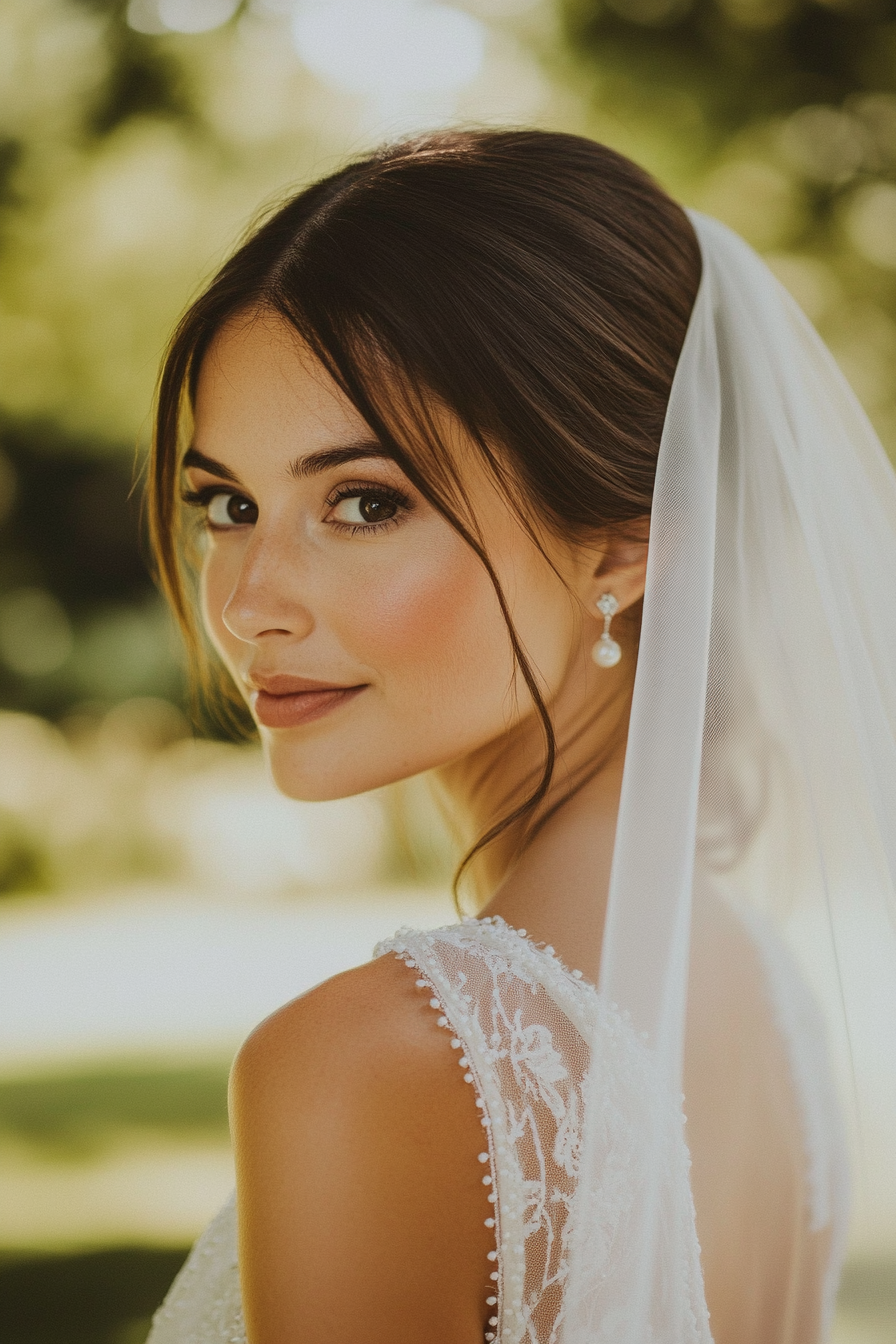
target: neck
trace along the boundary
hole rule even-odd
[[[558,697],[551,707],[559,751],[551,785],[533,814],[511,824],[473,860],[470,873],[479,914],[498,915],[555,948],[566,961],[596,981],[619,802],[633,679],[632,673],[601,672],[596,683],[589,677],[591,696]],[[466,848],[529,797],[540,778],[544,756],[544,735],[536,715],[530,715],[509,733],[470,756],[441,770],[437,777]],[[570,712],[570,699],[579,709]]]

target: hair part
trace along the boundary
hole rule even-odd
[[[186,577],[191,567],[178,499],[183,440],[204,355],[224,324],[241,313],[269,310],[292,326],[416,485],[474,550],[493,582],[518,666],[543,729],[543,768],[526,795],[480,837],[459,866],[456,883],[477,854],[515,824],[525,840],[553,779],[557,746],[551,714],[518,636],[464,490],[462,474],[433,412],[440,405],[461,426],[538,545],[545,529],[568,541],[593,540],[650,514],[658,449],[673,377],[701,276],[699,245],[687,215],[637,165],[606,147],[581,137],[538,131],[453,131],[425,136],[363,157],[293,197],[251,233],[183,317],[170,343],[160,378],[148,491],[150,533],[160,582],[184,631],[195,667],[207,666]]]

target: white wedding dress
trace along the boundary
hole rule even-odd
[[[502,1344],[552,1344],[563,1334],[563,1284],[568,1274],[568,1215],[575,1190],[590,1042],[598,1042],[591,1064],[601,1099],[601,1187],[589,1234],[589,1251],[599,1263],[600,1276],[616,1274],[626,1246],[626,1220],[644,1161],[644,1127],[637,1121],[650,1090],[649,1053],[625,1017],[574,970],[567,969],[549,948],[538,947],[502,920],[470,920],[430,932],[403,930],[375,950],[402,958],[431,1004],[435,1021],[470,1086],[470,1106],[479,1109],[482,1127],[483,1216],[495,1230],[495,1247],[484,1275],[489,1313],[484,1339]],[[819,1339],[825,1335],[838,1277],[847,1217],[847,1164],[822,1027],[813,1002],[782,942],[752,915],[740,924],[758,967],[762,994],[786,1059],[804,1155],[802,1225],[814,1231],[829,1228],[830,1238]],[[245,1344],[238,1273],[235,1206],[232,1198],[198,1241],[155,1318],[148,1344]],[[687,1303],[690,1338],[711,1340],[698,1248],[691,1217],[679,1231],[688,1250],[674,1292]],[[682,1135],[671,1165],[681,1207],[690,1209],[688,1152]],[[593,1335],[596,1344],[635,1344],[623,1318],[599,1321]],[[781,1340],[807,1338],[791,1325]]]

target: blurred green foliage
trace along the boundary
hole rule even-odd
[[[67,1255],[0,1260],[0,1337],[8,1344],[143,1344],[153,1315],[184,1259],[187,1250],[143,1247],[122,1247],[106,1250]]]
[[[49,420],[21,421],[0,418],[0,436],[8,471],[16,481],[16,498],[0,538],[0,647],[6,655],[0,663],[0,703],[10,708],[60,717],[75,703],[89,701],[111,704],[127,696],[155,693],[181,699],[183,681],[174,639],[150,578],[140,541],[140,497],[133,481],[132,453],[97,454],[95,442],[86,436],[74,437]],[[15,625],[16,602],[21,613],[18,631]]]
[[[125,0],[4,0],[0,8],[0,706],[57,719],[69,745],[36,720],[5,720],[7,777],[0,821],[0,888],[15,891],[157,872],[173,841],[147,824],[145,797],[174,792],[176,771],[153,780],[157,753],[187,730],[166,717],[165,701],[183,705],[185,678],[176,641],[149,574],[140,519],[139,482],[156,368],[178,314],[264,201],[329,170],[373,139],[355,103],[318,81],[302,66],[283,28],[286,3],[246,0],[235,18],[215,31],[192,35],[139,33],[127,25]],[[896,450],[896,0],[456,0],[531,54],[553,92],[539,121],[603,139],[643,163],[683,200],[727,221],[763,252],[828,341],[891,452]],[[0,1084],[0,1136],[60,1157],[84,1157],[125,1129],[223,1133],[226,1075],[211,1065],[207,1069],[125,1070]],[[0,1263],[0,1338],[22,1344],[139,1344],[183,1253],[133,1249]],[[443,872],[445,858],[408,800],[394,795],[388,860],[397,873]],[[890,1266],[850,1270],[841,1296],[843,1310],[873,1329],[896,1315]]]
[[[694,102],[701,112],[704,142],[716,148],[751,123],[810,105],[838,105],[853,96],[875,92],[896,93],[896,7],[888,0],[702,0],[564,0],[568,40],[621,94],[626,83],[637,85],[637,99],[647,115],[661,111],[668,115],[671,94]]]
[[[838,1296],[837,1317],[839,1337],[865,1344],[892,1344],[896,1322],[896,1267],[891,1261],[882,1260],[848,1264],[845,1269]]]
[[[46,1155],[67,1159],[92,1156],[124,1129],[159,1129],[179,1134],[186,1132],[218,1138],[227,1133],[227,1066],[210,1064],[205,1066],[149,1068],[145,1067],[102,1068],[92,1072],[0,1080],[0,1139],[5,1136],[39,1148]]]
[[[303,67],[289,40],[285,2],[245,0],[232,20],[212,32],[140,33],[128,26],[125,0],[3,0],[0,26],[0,704],[60,718],[82,703],[108,707],[127,697],[155,695],[183,703],[185,681],[176,642],[149,577],[140,533],[138,480],[157,363],[180,309],[223,256],[262,202],[327,170],[371,140],[356,101],[318,81]],[[896,441],[896,0],[486,0],[456,0],[538,59],[556,96],[541,120],[601,137],[643,162],[684,199],[724,218],[763,251],[827,338],[890,449]]]
[[[728,222],[760,250],[821,331],[853,385],[891,454],[896,450],[896,5],[893,0],[562,0],[565,35],[596,132],[653,169],[685,201]]]

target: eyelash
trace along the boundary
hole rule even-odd
[[[221,495],[238,494],[236,490],[229,490],[221,486],[206,486],[196,490],[182,490],[181,495],[182,502],[189,507],[207,509],[214,499]],[[203,526],[214,531],[224,531],[229,529],[215,527],[205,515],[201,521]]]
[[[186,489],[181,492],[181,501],[189,507],[200,507],[207,506],[213,498],[220,494],[233,493],[217,486],[207,486],[195,491]]]
[[[410,498],[400,490],[386,485],[360,482],[346,482],[331,494],[326,501],[327,508],[332,509],[344,500],[368,495],[384,499],[396,506],[400,513],[408,513],[413,506]],[[346,535],[352,536],[362,533],[382,532],[400,524],[402,520],[400,514],[378,523],[355,524],[335,521],[329,525]]]
[[[400,490],[386,485],[361,482],[349,482],[342,485],[327,498],[326,507],[331,510],[344,500],[366,495],[370,495],[385,499],[396,506],[400,511],[406,513],[413,507],[410,498]],[[207,509],[213,499],[220,495],[239,493],[220,486],[209,485],[195,491],[183,490],[181,497],[183,502],[190,507]],[[335,521],[329,525],[345,535],[353,536],[362,533],[382,532],[401,523],[401,518],[397,516],[378,523],[354,524]],[[222,528],[217,529],[205,519],[205,525],[216,530],[229,530]]]

